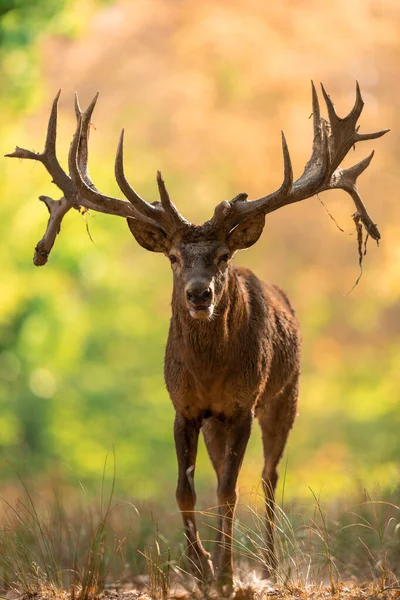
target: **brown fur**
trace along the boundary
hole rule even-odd
[[[272,521],[274,510],[274,493],[278,477],[277,468],[295,417],[298,391],[300,343],[299,325],[286,295],[274,285],[263,283],[249,269],[233,267],[230,259],[236,250],[250,245],[258,239],[264,223],[263,215],[258,221],[252,220],[225,235],[207,223],[201,227],[190,226],[172,239],[164,237],[153,229],[149,234],[149,225],[142,227],[138,222],[129,220],[130,227],[137,240],[148,248],[153,244],[157,251],[163,251],[173,263],[174,281],[172,300],[172,315],[165,356],[165,381],[176,412],[174,431],[179,470],[176,498],[182,513],[188,544],[188,553],[193,572],[200,579],[210,579],[216,573],[218,584],[232,586],[233,571],[231,542],[233,518],[237,499],[237,480],[255,415],[261,427],[264,451],[263,484],[266,497],[266,521],[265,576],[272,575],[276,565],[273,543]],[[199,432],[202,431],[209,455],[216,472],[218,482],[219,526],[212,562],[198,536],[195,513],[194,473]],[[188,296],[192,288],[211,296],[211,315],[206,318],[192,318]]]

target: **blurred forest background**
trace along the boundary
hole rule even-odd
[[[297,310],[303,333],[303,371],[299,415],[280,470],[285,474],[285,498],[310,498],[309,487],[330,501],[357,495],[364,488],[381,499],[398,491],[400,450],[400,217],[399,124],[400,4],[394,0],[336,0],[323,4],[310,0],[261,1],[92,0],[0,0],[0,43],[1,155],[14,150],[15,144],[41,152],[51,101],[61,87],[57,153],[64,166],[74,127],[73,93],[78,90],[82,107],[101,91],[92,127],[90,167],[92,178],[103,192],[119,195],[113,176],[113,162],[120,129],[126,127],[126,174],[139,193],[150,201],[156,198],[155,169],[162,169],[170,194],[187,219],[200,223],[211,217],[215,204],[245,190],[252,199],[279,187],[282,176],[280,129],[285,129],[297,176],[309,157],[312,139],[310,80],[323,81],[340,114],[347,114],[355,100],[355,79],[359,80],[366,105],[361,120],[362,131],[392,128],[385,138],[360,145],[351,160],[359,160],[376,148],[375,159],[360,181],[361,194],[383,237],[379,249],[370,241],[360,284],[348,295],[359,274],[357,244],[351,215],[354,209],[350,198],[340,191],[323,195],[322,199],[345,233],[341,233],[316,197],[269,216],[261,241],[235,260],[286,289]],[[173,410],[163,382],[163,356],[170,315],[171,277],[168,262],[160,255],[148,253],[135,243],[124,221],[102,215],[68,214],[47,266],[36,269],[32,263],[33,248],[44,232],[48,212],[37,199],[38,195],[60,196],[42,165],[3,158],[0,162],[0,267],[0,477],[3,489],[13,494],[17,472],[24,478],[33,478],[39,491],[66,482],[76,489],[80,480],[89,491],[98,489],[106,453],[115,444],[117,493],[122,497],[174,507],[176,465],[172,434]],[[260,482],[261,444],[256,426],[239,481],[243,499]],[[215,478],[202,443],[196,477],[200,507],[207,504]]]

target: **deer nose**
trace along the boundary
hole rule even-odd
[[[211,302],[213,294],[211,287],[207,286],[207,287],[203,284],[194,284],[188,286],[186,290],[186,295],[187,299],[191,304],[200,305],[209,305]]]

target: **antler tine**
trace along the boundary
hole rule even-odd
[[[356,98],[355,103],[352,110],[351,111],[348,116],[348,118],[353,120],[355,126],[362,112],[364,106],[364,102],[362,96],[360,87],[358,81],[356,81]]]
[[[53,102],[48,124],[45,146],[42,156],[43,158],[42,162],[52,177],[55,184],[62,190],[64,194],[74,204],[74,194],[75,190],[71,180],[65,171],[61,167],[56,155],[56,141],[57,131],[58,109],[58,103],[61,93],[61,89],[60,89]]]
[[[118,214],[123,210],[122,216],[135,216],[131,210],[124,213],[125,207],[119,204],[126,205],[129,209],[129,205],[122,201],[102,195],[95,187],[88,174],[87,166],[88,156],[88,142],[90,122],[98,97],[98,92],[85,111],[81,111],[77,94],[75,97],[75,110],[77,118],[77,127],[70,147],[69,158],[69,166],[70,174],[80,196],[88,202],[96,210],[103,212],[114,214],[114,210]]]
[[[124,168],[124,128],[120,135],[115,162],[115,174],[116,180],[122,192],[129,201],[138,211],[151,219],[161,221],[163,229],[168,230],[181,228],[183,224],[187,224],[187,222],[179,213],[175,206],[170,199],[163,180],[160,171],[157,172],[157,181],[161,203],[161,207],[156,204],[150,204],[143,199],[139,195],[130,185],[125,175]]]
[[[248,203],[247,201],[248,195],[245,193],[241,193],[236,196],[229,202],[223,201],[216,206],[211,222],[218,227],[222,227],[228,232],[237,225],[249,214],[254,211],[257,211],[260,206],[263,206],[266,201],[271,200],[269,206],[271,211],[274,203],[278,203],[282,197],[286,197],[291,191],[293,186],[293,170],[289,151],[284,131],[281,132],[282,140],[282,151],[284,163],[284,178],[281,186],[278,191],[270,195]]]
[[[237,195],[231,200],[229,204],[233,204],[237,202],[242,201],[244,202],[247,201],[248,195],[249,194],[245,193],[242,192]]]
[[[381,236],[378,228],[369,215],[365,206],[359,194],[357,186],[357,179],[367,168],[371,162],[375,152],[373,150],[370,155],[353,166],[347,169],[337,168],[334,174],[329,182],[322,191],[333,189],[342,189],[348,193],[352,198],[356,208],[356,212],[364,226],[366,231],[375,241],[379,242]]]
[[[171,200],[163,179],[161,171],[157,170],[157,181],[161,203],[166,213],[171,219],[177,229],[181,228],[183,225],[187,225],[188,223],[180,214],[175,205]]]
[[[80,115],[77,131],[78,135],[75,135],[71,144],[70,153],[71,157],[70,164],[70,174],[80,196],[80,203],[88,208],[91,208],[97,211],[124,217],[133,217],[137,218],[140,216],[129,203],[118,199],[101,194],[92,184],[85,180],[80,170],[80,165],[83,161],[82,148],[80,141],[82,135],[87,136],[87,132],[83,134],[83,115]],[[88,128],[90,122],[86,121],[84,126]],[[74,161],[72,157],[76,157]]]
[[[315,137],[318,133],[321,121],[319,101],[315,86],[313,81],[311,81],[312,91],[312,111],[314,131],[314,135]]]
[[[63,192],[67,196],[74,196],[75,187],[65,171],[61,168],[56,155],[56,138],[58,111],[58,103],[61,92],[60,89],[52,104],[47,130],[44,150],[40,154],[17,146],[14,152],[5,155],[6,157],[36,160],[43,164],[51,176],[53,181]]]
[[[325,120],[321,118],[318,96],[313,82],[311,82],[312,86],[313,127],[314,132],[312,154],[304,169],[303,173],[294,185],[297,192],[305,186],[310,189],[317,189],[328,176],[329,164],[330,161],[327,124]]]
[[[342,170],[342,174],[345,175],[352,180],[354,184],[359,176],[364,172],[371,162],[375,153],[374,149],[369,156],[363,159],[348,169]]]
[[[74,106],[76,118],[79,123],[79,118],[81,117],[82,113],[82,111],[79,102],[78,94],[79,93],[75,92],[74,99]]]
[[[124,170],[124,128],[121,133],[118,145],[115,162],[115,167],[114,171],[116,180],[122,192],[132,205],[139,213],[143,214],[151,219],[156,219],[159,212],[155,206],[147,202],[142,198],[137,193],[131,186],[126,178]]]
[[[264,212],[272,212],[276,203],[278,204],[292,192],[293,188],[293,169],[286,139],[284,132],[281,132],[282,140],[282,151],[284,163],[284,178],[280,188],[274,194],[251,202],[244,206],[244,210],[251,212],[254,203],[259,203],[261,207],[264,204],[266,200],[270,200],[268,203],[268,210]]]
[[[331,128],[335,128],[340,121],[342,121],[342,120],[337,114],[335,110],[334,104],[329,95],[326,91],[322,83],[320,83],[321,88],[324,99],[327,109],[328,113],[329,121]]]
[[[54,200],[47,196],[42,195],[38,199],[44,202],[49,212],[49,218],[44,236],[42,238],[36,245],[33,260],[34,266],[42,266],[46,264],[51,250],[54,245],[57,234],[60,232],[62,220],[68,211],[75,206],[64,196],[58,200]]]
[[[75,111],[77,122],[76,130],[73,139],[77,139],[79,150],[79,169],[82,176],[85,181],[90,187],[95,188],[88,172],[87,163],[88,165],[88,142],[92,115],[98,99],[99,93],[98,91],[86,110],[87,111],[82,112],[79,102],[78,95],[76,91],[74,101]],[[71,143],[68,159],[68,164],[70,172],[76,159],[77,150],[75,146]]]
[[[61,93],[61,88],[55,98],[53,102],[51,111],[49,119],[47,132],[45,144],[44,154],[48,154],[52,153],[55,154],[56,150],[56,142],[58,111],[58,103]]]
[[[306,178],[307,172],[311,170],[318,161],[320,162],[319,177],[314,177],[314,183],[316,186],[327,177],[329,165],[329,144],[327,122],[321,118],[320,111],[319,101],[315,86],[313,81],[311,81],[312,89],[313,128],[314,135],[313,138],[313,151],[310,159],[306,166],[302,176],[299,178],[298,182],[302,182],[302,178]],[[333,105],[332,103],[332,108],[334,113]]]
[[[289,194],[293,186],[293,170],[289,151],[285,135],[283,131],[281,132],[282,138],[282,150],[284,161],[284,180],[279,191],[282,194]]]
[[[357,132],[355,134],[355,142],[362,141],[377,139],[381,137],[390,131],[390,129],[383,129],[385,130],[380,130],[376,132],[364,134],[361,134]]]

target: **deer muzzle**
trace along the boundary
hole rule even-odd
[[[208,318],[212,316],[214,305],[214,287],[213,282],[202,280],[192,280],[186,285],[185,290],[186,303],[190,313],[193,318],[200,319]]]

